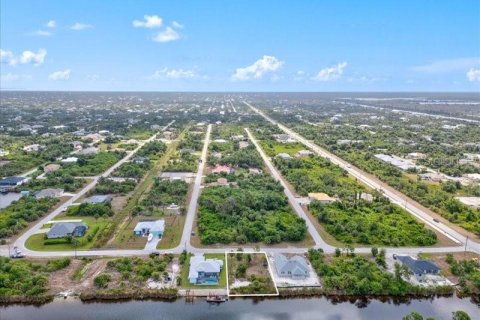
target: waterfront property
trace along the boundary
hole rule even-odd
[[[155,237],[160,237],[163,235],[165,228],[165,221],[162,219],[154,221],[142,221],[138,222],[133,231],[135,236],[147,236],[151,234]]]
[[[15,187],[21,185],[24,181],[25,183],[26,179],[25,177],[21,177],[11,176],[12,177],[7,177],[1,180],[0,181],[0,187]]]
[[[223,267],[223,261],[219,259],[205,259],[203,254],[193,256],[190,258],[189,273],[188,277],[190,284],[211,285],[218,285],[221,271]]]
[[[85,223],[81,222],[56,222],[47,233],[47,238],[50,239],[62,238],[70,236],[76,237],[80,237],[84,235],[88,227]]]
[[[423,260],[415,259],[410,256],[397,256],[398,260],[410,270],[418,281],[422,282],[425,281],[428,275],[439,275],[440,269],[436,264],[432,262],[427,260]]]
[[[295,279],[304,279],[309,277],[310,273],[309,268],[306,261],[303,257],[296,255],[288,259],[284,254],[275,254],[275,266],[277,273],[280,277],[285,277]]]

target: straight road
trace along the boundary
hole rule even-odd
[[[284,192],[288,199],[290,204],[299,217],[304,219],[306,223],[308,231],[311,235],[315,243],[315,248],[321,248],[333,251],[335,248],[326,243],[321,237],[315,228],[313,224],[302,207],[299,204],[296,198],[287,185],[283,178],[273,165],[269,157],[265,153],[251,133],[248,128],[244,128],[249,138],[255,146],[256,148],[270,172],[272,177],[281,184],[284,189]]]
[[[197,249],[192,248],[190,243],[194,220],[196,215],[198,199],[200,195],[202,178],[205,165],[207,158],[208,148],[210,140],[212,125],[208,124],[207,130],[201,155],[197,172],[195,179],[192,193],[188,208],[187,213],[185,224],[183,230],[181,241],[179,246],[175,249],[179,250],[184,249],[189,251]]]
[[[417,204],[411,199],[385,184],[377,178],[367,174],[361,170],[351,165],[347,162],[315,144],[283,125],[274,120],[244,100],[245,104],[272,124],[276,125],[282,130],[289,135],[315,152],[319,155],[328,159],[339,166],[353,176],[366,185],[383,193],[385,197],[389,198],[391,202],[397,204],[432,228],[443,234],[458,244],[470,251],[480,253],[480,244],[470,239],[469,240],[459,232],[445,224],[434,222],[433,217],[429,214],[429,210]]]

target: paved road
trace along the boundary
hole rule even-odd
[[[313,239],[315,243],[315,247],[320,247],[329,250],[334,250],[335,248],[326,243],[321,237],[308,217],[305,211],[299,204],[296,198],[287,185],[283,178],[280,174],[276,169],[269,158],[264,152],[258,143],[249,130],[245,127],[248,136],[257,149],[268,168],[270,172],[272,177],[282,185],[284,189],[284,192],[288,199],[290,204],[296,213],[302,218],[306,221],[307,228]]]
[[[379,190],[394,203],[398,204],[427,225],[443,234],[464,248],[467,241],[467,250],[480,253],[480,244],[472,240],[468,240],[459,232],[445,224],[434,222],[432,217],[429,213],[429,210],[416,204],[406,196],[401,194],[396,190],[386,185],[377,178],[371,176],[331,153],[308,140],[287,127],[277,122],[247,102],[243,101],[247,106],[270,122],[276,125],[286,133],[321,156],[327,158],[348,172],[357,179],[373,189]]]
[[[176,249],[177,251],[185,249],[189,251],[193,251],[194,249],[190,244],[191,237],[191,233],[193,229],[193,225],[195,218],[197,207],[198,199],[200,195],[202,178],[205,165],[207,158],[208,148],[210,140],[212,125],[210,124],[208,125],[200,160],[200,161],[195,179],[192,193],[189,204],[185,223],[180,244]]]
[[[63,204],[46,216],[45,216],[18,238],[12,246],[16,246],[25,254],[29,256],[48,256],[52,252],[37,252],[29,250],[25,247],[26,240],[32,235],[38,233],[42,226],[46,224],[62,212],[63,208],[70,205],[94,188],[100,177],[107,177],[115,170],[124,163],[130,160],[141,147],[145,144],[152,141],[157,137],[158,133],[156,133],[146,140],[141,142],[133,151],[127,152],[127,155],[108,169],[101,175],[93,177],[93,180],[72,197]],[[4,255],[8,255],[8,248],[4,246],[0,248],[0,254]],[[161,130],[165,130],[176,121],[174,119]]]

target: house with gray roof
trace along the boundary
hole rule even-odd
[[[288,259],[284,254],[275,254],[275,265],[277,273],[279,277],[284,277],[291,278],[297,280],[308,278],[310,275],[310,270],[306,261],[303,257],[296,255]]]
[[[81,222],[56,222],[47,233],[47,238],[50,239],[62,238],[70,236],[76,237],[80,237],[84,235],[88,227],[85,223]]]
[[[48,198],[46,197],[54,198],[61,197],[64,191],[63,189],[47,188],[45,189],[44,189],[34,193],[35,198],[37,199]]]
[[[165,221],[162,219],[154,221],[142,221],[138,222],[134,229],[134,235],[139,236],[147,236],[150,234],[157,237],[161,237],[163,235],[165,227]]]
[[[85,203],[91,203],[98,204],[107,203],[111,202],[112,198],[110,195],[94,195],[90,197],[85,199],[84,202]]]
[[[189,274],[188,279],[191,284],[214,285],[218,285],[221,271],[223,267],[223,260],[217,259],[205,259],[204,254],[200,254],[191,257],[190,259]]]
[[[440,272],[440,268],[436,264],[431,261],[425,260],[415,259],[410,256],[398,256],[397,259],[411,271],[417,279],[418,281],[423,282],[426,275],[438,275]]]

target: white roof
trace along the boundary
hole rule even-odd
[[[196,255],[190,258],[189,278],[198,278],[198,272],[206,272],[211,273],[215,272],[219,273],[223,265],[223,261],[218,259],[206,259],[203,254],[200,255]]]
[[[165,223],[163,219],[159,219],[161,220],[151,221],[144,221],[138,222],[134,229],[135,232],[140,232],[144,229],[148,229],[151,233],[152,232],[158,231],[163,232],[165,227]]]

